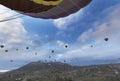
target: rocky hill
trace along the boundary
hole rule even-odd
[[[89,66],[81,66],[83,67],[77,66],[73,66],[66,64],[58,62],[51,62],[47,63],[43,62],[33,62],[31,63],[30,63],[18,69],[5,73],[0,75],[0,81],[120,81],[120,64],[109,64]]]

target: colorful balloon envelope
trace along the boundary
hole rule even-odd
[[[0,0],[0,4],[1,4],[11,9],[23,14],[38,18],[49,19],[55,19],[68,16],[69,15],[76,12],[90,3],[93,0]]]

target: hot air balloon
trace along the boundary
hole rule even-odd
[[[48,57],[51,58],[51,56]]]
[[[66,61],[67,60],[64,60],[64,64]]]
[[[65,45],[65,48],[69,47],[67,46],[69,45]]]
[[[105,41],[108,41],[110,39],[108,38],[104,38]]]
[[[4,45],[0,45],[1,48],[4,48]]]
[[[5,52],[8,52],[8,50],[5,50]]]
[[[56,51],[52,50],[51,49],[51,53],[54,53]]]
[[[29,48],[30,47],[26,47],[27,51]]]
[[[37,55],[37,52],[34,54]]]
[[[54,62],[56,62],[56,59],[54,59]]]
[[[10,60],[10,62],[13,62],[13,60]]]
[[[16,51],[20,50],[18,49],[17,47]]]
[[[54,19],[64,17],[76,12],[90,3],[93,0],[0,0],[0,4],[5,6],[22,14],[28,15],[33,17],[47,19]]]
[[[89,46],[92,47],[93,47],[93,45]]]

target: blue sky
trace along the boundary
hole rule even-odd
[[[119,44],[120,36],[120,22],[119,24],[120,18],[120,1],[118,0],[93,0],[89,5],[74,14],[71,14],[70,16],[53,20],[51,19],[45,20],[47,19],[33,18],[28,16],[14,20],[0,23],[0,44],[4,44],[6,46],[2,49],[0,49],[0,71],[14,69],[22,66],[30,62],[35,61],[42,60],[46,60],[50,61],[56,59],[57,61],[61,61],[65,60],[69,63],[75,65],[90,65],[94,64],[115,63],[119,63],[120,61],[120,42]],[[15,14],[17,13],[2,6],[0,6],[0,12],[4,12],[8,11],[10,13],[1,14],[0,19],[5,19],[5,18]],[[109,38],[109,42],[107,42],[103,39],[107,37]],[[55,50],[55,54],[51,54],[51,49]],[[7,54],[3,51],[7,49],[9,49],[8,50]],[[28,45],[30,49],[28,50],[25,49]],[[65,45],[68,45],[68,48],[64,48]],[[14,50],[18,47],[19,51]],[[10,60],[14,60],[11,64]],[[93,45],[93,47],[92,48],[89,46]],[[49,56],[51,56],[50,60]],[[37,55],[34,54],[37,53]]]

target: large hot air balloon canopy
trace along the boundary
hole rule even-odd
[[[54,19],[67,16],[71,14],[76,12],[85,6],[92,1],[90,0],[0,0],[0,4],[1,4],[11,9],[23,14],[38,18],[50,19]]]

